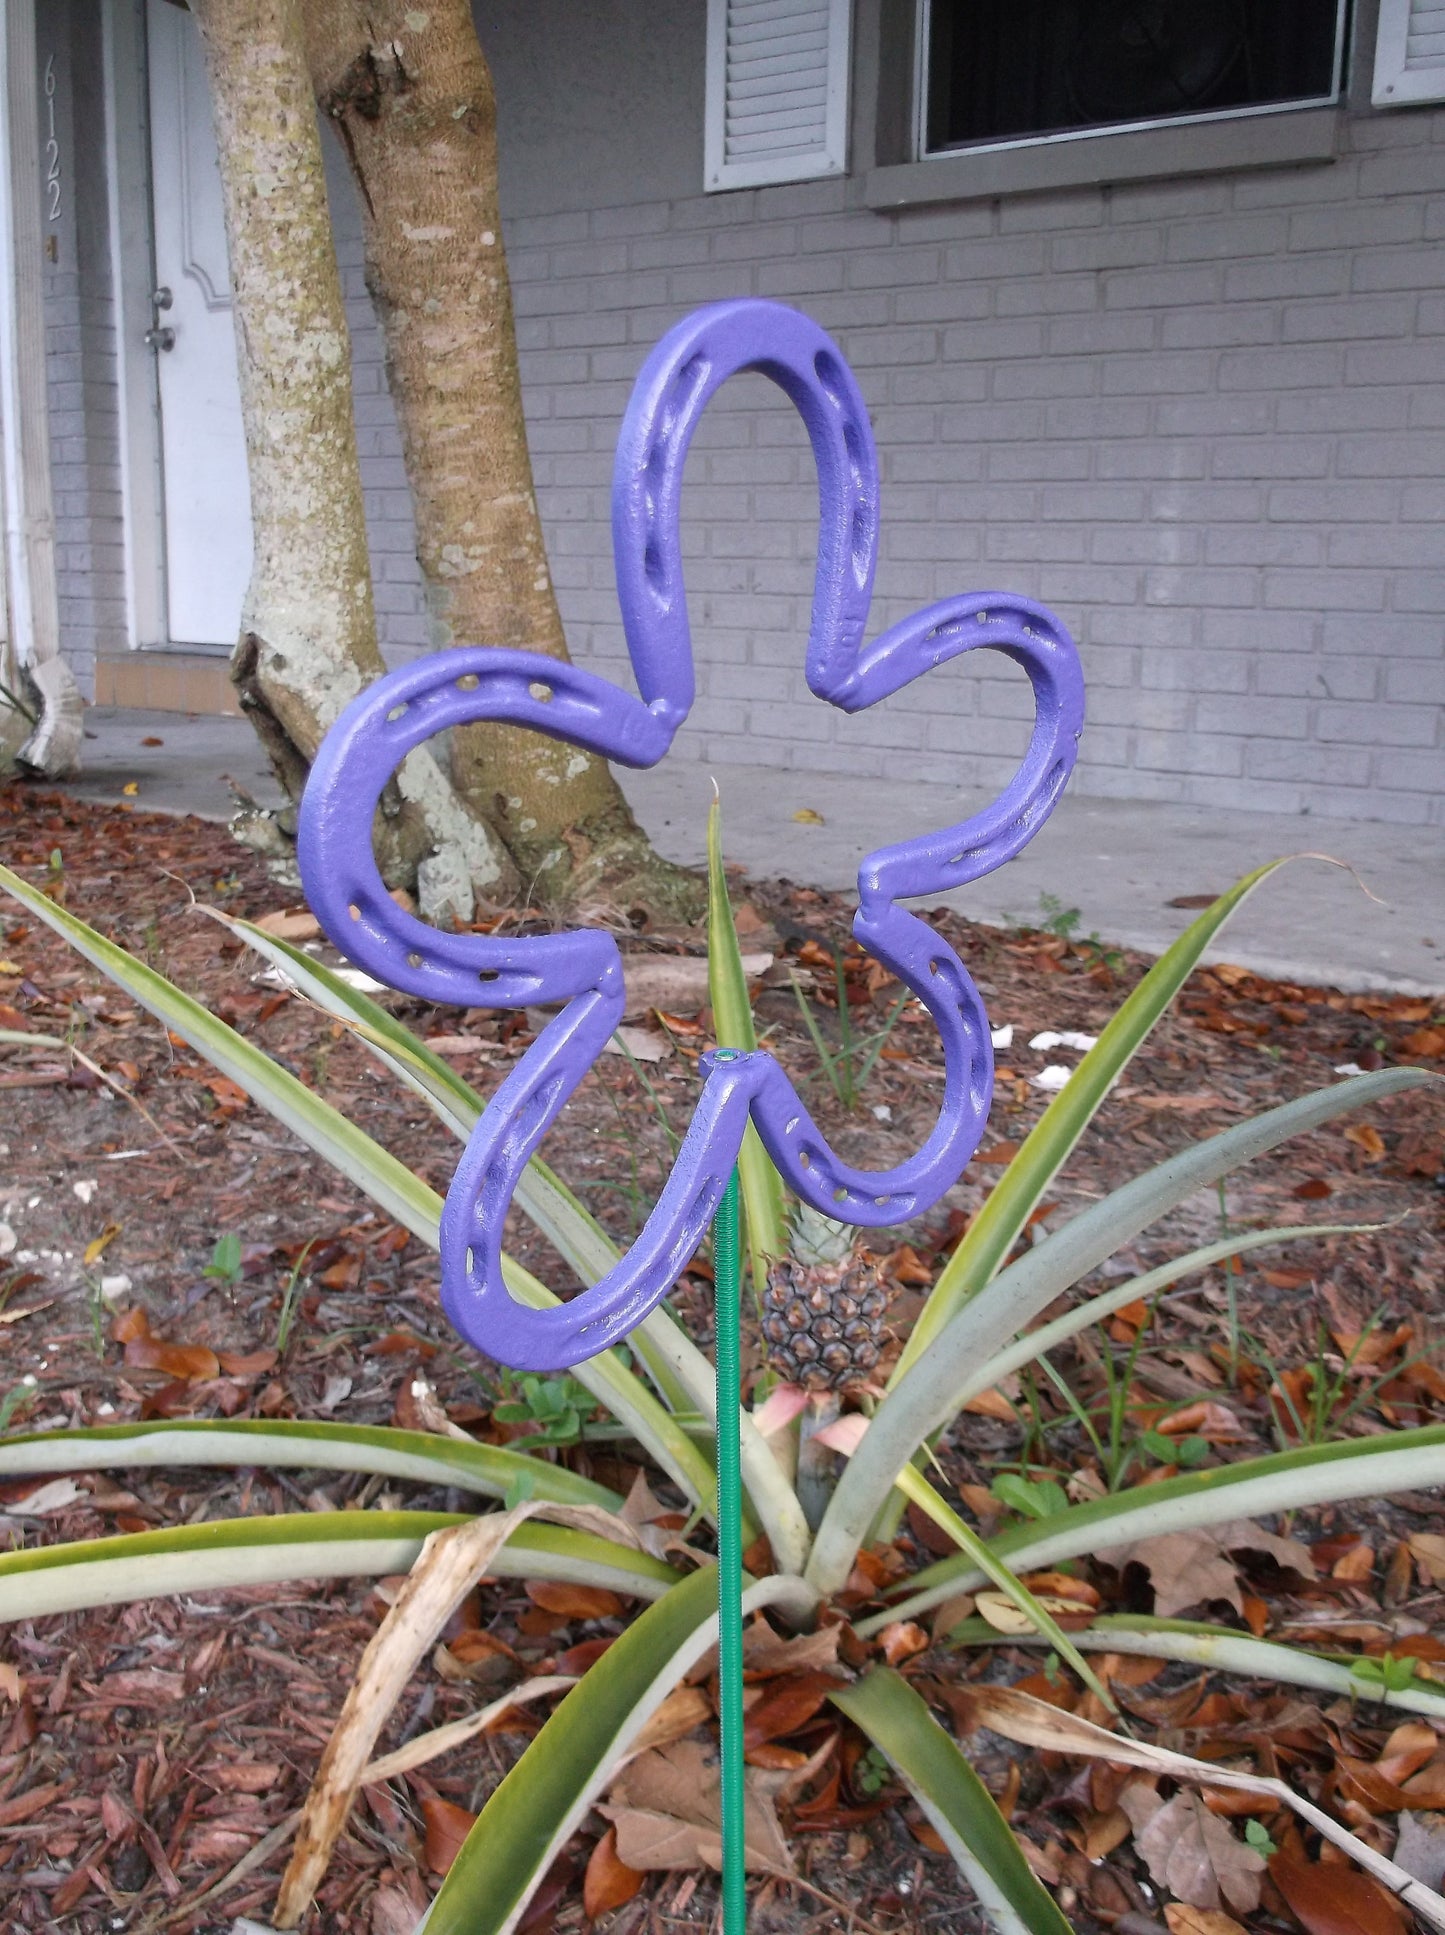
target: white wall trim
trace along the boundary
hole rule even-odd
[[[154,282],[143,0],[112,0],[101,10],[106,109],[106,157],[111,279],[115,303],[128,645],[134,648],[167,641],[164,531],[156,358],[142,340],[152,321],[151,301]]]
[[[60,644],[43,314],[40,143],[34,0],[5,0],[0,38],[0,460],[4,481],[4,527],[12,643],[21,664],[37,665],[59,657]]]

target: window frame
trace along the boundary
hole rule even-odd
[[[1351,30],[1350,0],[1337,0],[1332,78],[1330,92],[1293,100],[1120,122],[1111,125],[1014,136],[932,149],[928,145],[930,23],[934,0],[915,0],[912,124],[912,161],[926,166],[963,157],[1062,147],[1082,142],[1115,141],[1124,136],[1318,110],[1334,110],[1343,104],[1349,67]]]

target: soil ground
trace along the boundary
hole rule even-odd
[[[11,1432],[151,1417],[289,1417],[452,1424],[497,1441],[526,1430],[493,1417],[510,1380],[457,1345],[438,1312],[435,1259],[16,903],[0,903],[0,1028],[37,1038],[0,1051],[0,1390]],[[287,1849],[227,1877],[302,1800],[384,1598],[363,1580],[195,1595],[18,1622],[0,1642],[0,1919],[6,1929],[225,1931],[242,1915],[266,1922]],[[1127,1377],[1126,1468],[1113,1472],[1047,1384],[964,1415],[940,1451],[949,1497],[976,1523],[997,1521],[991,1482],[1008,1466],[1088,1486],[1160,1472],[1159,1425],[1204,1439],[1208,1463],[1264,1454],[1319,1424],[1341,1435],[1445,1421],[1445,1376],[1430,1355],[1444,1338],[1445,1084],[1296,1139],[1175,1212],[1109,1263],[1090,1289],[1235,1230],[1291,1222],[1373,1223],[1373,1232],[1257,1253],[1176,1286],[1155,1309],[1083,1336],[1056,1360],[1099,1429],[1109,1368]],[[203,1001],[445,1191],[457,1145],[344,1031],[288,993],[195,903],[255,918],[285,909],[289,898],[222,828],[14,787],[0,791],[0,842],[9,865]],[[1445,1019],[1431,1000],[1281,985],[1223,965],[1196,973],[1048,1192],[1026,1242],[1169,1153],[1357,1068],[1443,1062]],[[874,1167],[902,1160],[929,1132],[942,1083],[932,1023],[910,1007],[888,1027],[898,988],[848,948],[849,900],[793,884],[734,878],[744,948],[772,954],[756,1019],[842,1154]],[[1028,1046],[1041,1031],[1096,1033],[1149,965],[1142,957],[1064,933],[979,927],[941,909],[934,918],[976,977],[996,1029],[1011,1026],[984,1147],[943,1203],[918,1224],[874,1239],[890,1286],[895,1350],[950,1250],[1051,1096],[1037,1078],[1079,1052]],[[1078,1928],[1165,1929],[1163,1897],[1100,1770],[968,1732],[967,1687],[979,1677],[1048,1687],[1037,1655],[1008,1645],[960,1651],[924,1630],[898,1643],[908,1674],[956,1726]],[[1445,1504],[1413,1493],[1296,1515],[1288,1531],[1312,1548],[1315,1578],[1247,1554],[1225,1620],[1275,1635],[1309,1633],[1343,1649],[1445,1660],[1445,1603],[1424,1556]],[[955,1930],[979,1925],[949,1859],[898,1788],[871,1791],[845,1739],[842,1790],[800,1801],[792,1822],[799,1878],[762,1883],[753,1929]],[[1339,1772],[1377,1759],[1391,1729],[1380,1710],[1171,1668],[1128,1691],[1136,1730],[1190,1752],[1270,1760],[1388,1853],[1403,1815]],[[542,1151],[620,1243],[639,1227],[691,1112],[711,1018],[696,1000],[643,1024],[652,1062],[603,1057]],[[0,1529],[14,1546],[82,1539],[236,1515],[378,1502],[465,1510],[460,1495],[318,1473],[113,1470],[64,1481],[8,1480],[0,1490]],[[441,1808],[478,1809],[540,1721],[519,1719],[367,1796],[333,1858],[310,1928],[384,1935],[409,1928],[434,1889]],[[518,1674],[620,1630],[618,1617],[579,1618],[506,1581],[487,1585],[465,1620],[506,1644]],[[429,1009],[397,997],[391,1007],[487,1094],[532,1038],[533,1015]],[[717,1910],[710,1877],[649,1873],[634,1898],[598,1924],[609,1935],[709,1925]],[[423,1667],[394,1714],[383,1747],[476,1709],[497,1687]],[[840,1042],[836,949],[854,1034],[888,1034],[857,1098],[822,1076],[797,993],[835,1052]],[[534,1902],[530,1933],[586,1927],[580,1879],[603,1823],[591,1816]],[[637,1451],[584,1423],[584,1441],[553,1454],[627,1492]],[[1149,1610],[1147,1572],[1081,1567],[1107,1609]],[[638,932],[620,921],[623,949],[685,963],[702,955],[700,934]],[[685,1277],[673,1300],[700,1343],[711,1342],[711,1292],[704,1266]],[[884,1562],[916,1571],[940,1549],[931,1528],[910,1517]],[[534,1232],[514,1216],[508,1248],[559,1289],[566,1277]],[[837,1723],[814,1711],[780,1747],[806,1756]],[[1250,1927],[1300,1927],[1269,1882]],[[237,1270],[205,1274],[227,1236],[240,1243]],[[136,1312],[164,1349],[143,1369]],[[1285,1850],[1313,1863],[1319,1846],[1295,1836]]]

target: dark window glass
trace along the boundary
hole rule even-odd
[[[1338,11],[1336,0],[931,0],[926,142],[929,151],[977,143],[1328,97],[1334,86]]]

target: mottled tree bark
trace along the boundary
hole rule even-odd
[[[287,793],[297,799],[320,739],[348,700],[385,670],[377,642],[352,406],[350,356],[298,0],[190,0],[202,37],[218,139],[256,551],[231,676]],[[508,892],[515,882],[509,860],[489,830],[467,810],[427,749],[411,754],[388,793],[380,824],[382,866],[393,876],[407,873],[430,852],[460,861],[479,888]]]
[[[418,547],[435,641],[525,647],[565,660],[567,652],[537,512],[522,405],[512,307],[499,215],[494,101],[491,77],[465,0],[302,0],[315,97],[338,131],[362,200],[368,281],[381,321],[417,521]],[[453,735],[452,772],[461,793],[500,833],[524,876],[552,901],[601,889],[697,910],[698,882],[653,855],[605,762],[530,732],[486,723]]]

